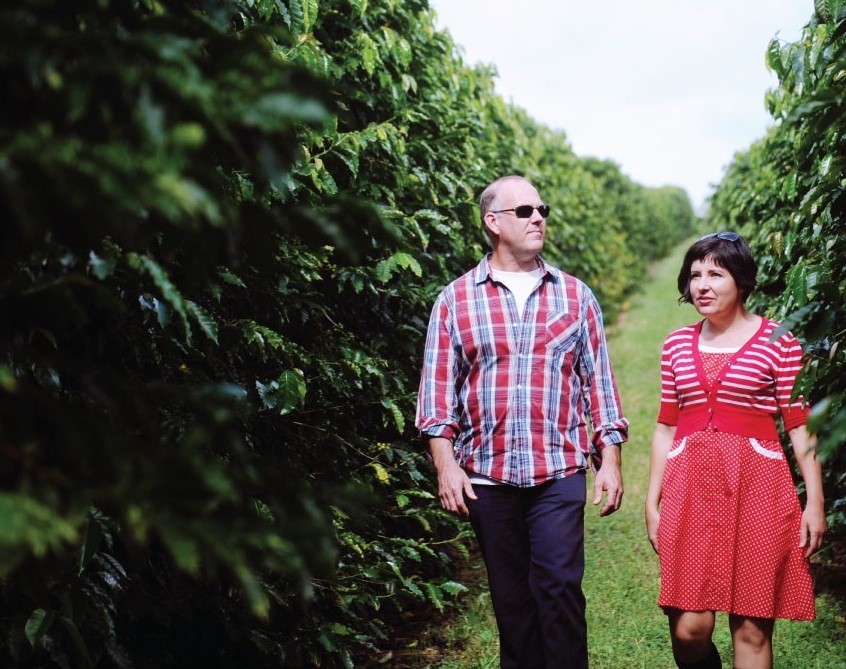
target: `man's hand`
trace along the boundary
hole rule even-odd
[[[610,515],[619,509],[623,498],[623,486],[621,470],[621,450],[619,445],[608,445],[602,451],[602,464],[595,477],[594,487],[595,495],[592,504],[596,505],[600,503],[603,491],[607,493],[606,502],[600,512],[600,516]]]
[[[442,508],[459,516],[465,517],[469,515],[469,511],[465,503],[464,495],[473,500],[477,499],[467,474],[459,467],[455,459],[452,443],[448,440],[443,438],[432,438],[429,442],[429,447],[438,476],[438,493]]]

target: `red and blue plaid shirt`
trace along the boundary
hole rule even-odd
[[[472,270],[447,286],[435,302],[429,323],[419,393],[416,424],[421,433],[429,437],[443,437],[453,441],[457,461],[466,471],[525,488],[586,469],[590,455],[627,440],[628,421],[623,417],[605,341],[600,307],[586,284],[538,259],[543,274],[527,302],[521,319],[512,292],[492,277],[488,257]],[[591,440],[588,435],[588,418],[593,431]]]

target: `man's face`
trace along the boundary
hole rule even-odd
[[[499,250],[519,258],[533,257],[542,251],[545,238],[546,220],[537,209],[543,202],[535,188],[529,182],[513,180],[503,184],[495,200],[493,210],[512,210],[520,206],[528,205],[532,207],[531,215],[526,218],[519,218],[516,211],[502,211],[496,214],[489,212],[486,216],[486,221],[493,233],[497,235],[499,240]]]

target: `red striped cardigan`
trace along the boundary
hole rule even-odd
[[[755,335],[733,355],[712,385],[708,383],[699,353],[699,338],[703,322],[681,328],[669,334],[665,340],[662,355],[662,395],[658,422],[677,426],[675,438],[681,438],[697,431],[711,429],[761,439],[779,439],[774,420],[777,413],[781,413],[786,431],[805,424],[809,410],[800,396],[791,402],[795,379],[802,366],[802,349],[797,339],[788,332],[771,341],[771,336],[780,324],[763,317],[761,325]]]

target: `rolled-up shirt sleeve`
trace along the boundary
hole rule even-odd
[[[421,434],[430,437],[442,437],[454,442],[459,433],[457,386],[459,382],[460,364],[459,356],[452,332],[452,322],[451,311],[447,295],[443,292],[434,304],[428,325],[418,397],[416,421],[416,425]]]
[[[585,345],[579,364],[579,368],[584,390],[585,411],[590,418],[593,429],[592,441],[594,448],[600,451],[608,445],[620,445],[627,441],[629,423],[622,413],[621,403],[608,352],[600,307],[593,293],[585,286],[586,296],[584,300],[583,326],[585,330]]]

